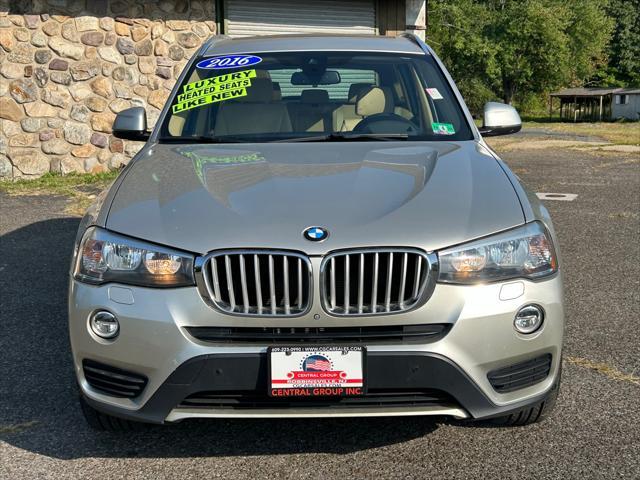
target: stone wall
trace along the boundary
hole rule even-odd
[[[135,0],[24,0],[14,1],[0,0],[0,180],[40,176],[47,172],[101,172],[124,165],[142,147],[139,142],[122,141],[111,134],[111,127],[116,113],[132,106],[146,107],[150,126],[154,125],[176,79],[188,59],[206,38],[215,33],[214,0],[160,0],[143,2]]]

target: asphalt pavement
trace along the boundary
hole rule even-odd
[[[574,201],[547,201],[559,235],[565,283],[567,321],[563,381],[556,410],[546,422],[522,428],[494,428],[423,417],[405,418],[294,420],[236,420],[192,421],[125,434],[98,433],[87,428],[78,407],[66,323],[66,279],[73,240],[79,219],[64,215],[65,197],[0,195],[0,479],[127,478],[179,479],[200,478],[291,478],[330,479],[334,478],[497,479],[525,478],[600,479],[640,479],[640,220],[640,163],[638,154],[537,148],[503,153],[503,157],[533,191],[578,194]]]

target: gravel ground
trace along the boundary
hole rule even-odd
[[[638,340],[639,299],[640,175],[638,154],[588,152],[554,149],[507,152],[504,159],[534,191],[579,194],[575,202],[548,201],[560,237],[566,286],[567,327],[563,384],[556,411],[545,423],[514,429],[479,427],[425,418],[397,418],[389,419],[193,421],[126,435],[93,432],[86,427],[77,405],[66,326],[66,271],[78,219],[64,216],[65,198],[0,195],[0,308],[2,332],[0,339],[0,479],[127,478],[348,478],[554,478],[640,478],[640,348]]]

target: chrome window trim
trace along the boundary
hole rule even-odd
[[[436,252],[427,252],[418,248],[408,247],[368,247],[364,248],[350,248],[332,251],[323,256],[320,268],[320,288],[321,306],[325,313],[334,317],[367,317],[395,315],[408,313],[419,308],[425,304],[431,296],[436,287],[439,270],[438,258]],[[327,266],[331,260],[339,256],[350,255],[357,255],[365,253],[396,253],[400,254],[407,253],[411,253],[419,255],[424,259],[426,267],[425,278],[424,284],[420,288],[416,301],[405,309],[387,312],[386,310],[382,309],[378,311],[358,313],[337,313],[330,308],[331,297],[327,291]]]
[[[310,258],[306,255],[295,251],[276,249],[226,249],[224,250],[217,250],[195,258],[194,265],[194,272],[196,281],[196,285],[201,297],[205,302],[209,306],[218,312],[227,315],[239,317],[266,318],[298,318],[306,315],[310,312],[313,305],[314,288],[313,277],[313,267]],[[216,303],[213,288],[203,270],[203,267],[209,262],[218,257],[223,257],[226,255],[279,255],[289,257],[297,258],[307,265],[308,277],[308,301],[305,309],[298,313],[286,314],[272,313],[265,309],[262,313],[242,312],[235,312],[225,309]]]

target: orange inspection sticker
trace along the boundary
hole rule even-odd
[[[209,104],[240,97],[247,95],[247,88],[251,87],[251,79],[256,77],[256,70],[247,70],[218,76],[189,83],[183,86],[183,93],[179,94],[176,98],[177,103],[172,106],[172,112],[177,113]]]

